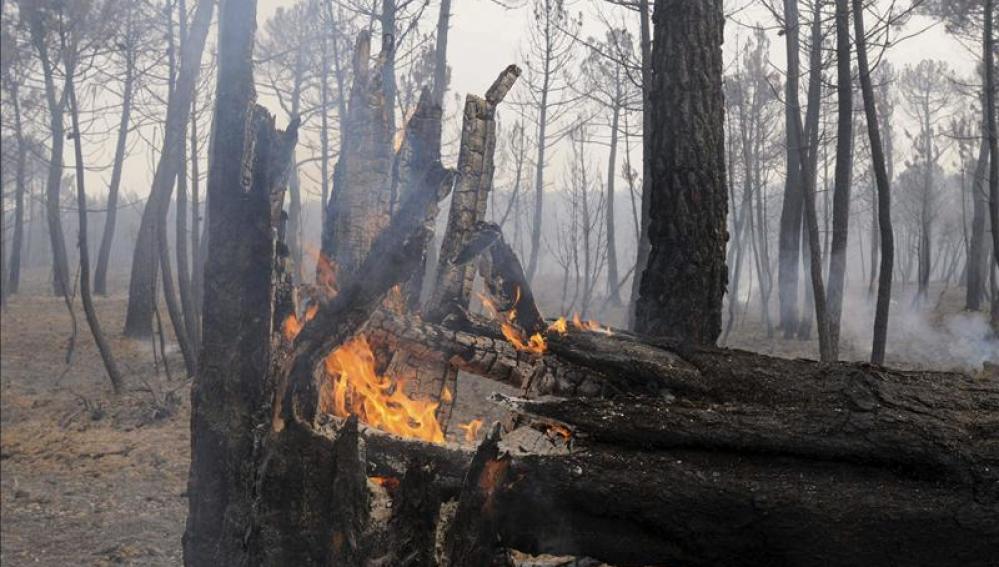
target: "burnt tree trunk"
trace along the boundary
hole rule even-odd
[[[727,197],[725,178],[724,133],[724,109],[722,89],[722,45],[724,18],[720,0],[700,2],[674,0],[657,3],[653,62],[655,66],[653,90],[660,94],[653,101],[648,134],[653,155],[662,156],[651,163],[650,256],[642,276],[635,329],[644,334],[675,336],[694,343],[713,344],[721,332],[722,302],[727,280],[725,261]]]
[[[358,38],[354,54],[354,71],[347,116],[345,120],[346,131],[342,133],[341,153],[334,171],[334,192],[328,204],[322,237],[322,254],[332,265],[338,285],[343,285],[364,260],[374,240],[390,220],[391,184],[392,132],[389,128],[388,113],[393,110],[385,106],[383,87],[378,70],[369,70],[370,35],[363,31]]]

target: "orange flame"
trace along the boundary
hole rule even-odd
[[[306,310],[304,317],[304,321],[300,322],[294,313],[290,314],[284,321],[282,326],[284,337],[288,342],[293,342],[300,332],[304,325],[306,323],[314,318],[318,310],[318,304],[311,304]]]
[[[549,332],[554,332],[558,334],[563,335],[567,334],[568,330],[566,318],[565,319],[564,315],[550,325],[547,330]]]
[[[339,292],[339,288],[337,280],[338,268],[337,264],[330,259],[318,249],[311,245],[305,244],[302,249],[316,265],[316,284],[324,293],[327,299],[334,297]]]
[[[464,438],[466,442],[473,443],[476,441],[478,433],[483,423],[483,419],[476,419],[465,424],[461,424],[457,427],[465,431]]]
[[[404,437],[439,443],[444,442],[444,434],[435,416],[435,412],[438,406],[436,402],[411,398],[404,391],[404,384],[376,373],[374,355],[365,337],[358,336],[333,351],[325,360],[325,369],[333,381],[333,409],[336,416],[345,417],[356,413],[361,421],[378,429]]]
[[[527,338],[522,331],[512,324],[516,318],[516,309],[510,309],[504,316],[499,313],[493,301],[482,294],[478,294],[480,299],[492,318],[499,320],[501,330],[505,338],[518,350],[531,353],[536,355],[540,355],[547,351],[547,343],[543,336],[538,332]]]
[[[578,312],[574,312],[572,322],[574,327],[580,330],[604,333],[609,335],[613,333],[609,327],[603,327],[598,321],[592,320],[582,321]]]
[[[374,476],[372,477],[368,477],[368,479],[377,485],[390,490],[393,490],[398,488],[400,484],[400,480],[396,477],[380,476]]]
[[[445,403],[449,403],[453,401],[453,395],[448,387],[444,387],[442,394],[442,401]]]

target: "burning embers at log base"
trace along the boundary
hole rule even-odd
[[[402,437],[437,443],[445,443],[444,431],[436,415],[440,401],[413,397],[405,392],[405,380],[378,374],[375,355],[365,336],[361,334],[349,340],[328,354],[324,360],[324,372],[331,381],[331,403],[327,404],[335,416],[343,418],[356,414],[362,423]],[[552,323],[543,334],[535,333],[529,337],[515,325],[517,313],[514,309],[500,315],[491,299],[481,297],[483,304],[491,315],[498,320],[504,337],[518,350],[539,356],[544,354],[548,347],[545,335],[552,333],[563,335],[569,332],[570,324],[564,316]],[[314,303],[307,307],[301,320],[293,313],[284,320],[281,330],[288,343],[293,342],[305,324],[317,314],[319,305]],[[464,442],[475,443],[483,424],[483,419],[474,419],[457,427],[463,431]],[[571,322],[572,327],[579,330],[611,333],[610,329],[603,327],[595,321],[583,321],[576,313]],[[453,401],[453,394],[446,387],[442,393],[442,400],[446,403]]]

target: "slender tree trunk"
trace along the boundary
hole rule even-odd
[[[991,231],[994,269],[999,269],[999,134],[997,136],[995,91],[996,87],[995,74],[995,40],[993,30],[994,0],[985,0],[983,54],[985,65],[985,117],[989,146],[989,212]],[[999,333],[999,295],[993,288],[992,307],[992,327],[995,332]]]
[[[69,268],[61,217],[61,206],[60,201],[63,167],[63,155],[65,135],[63,113],[65,109],[65,86],[61,97],[56,92],[54,73],[48,51],[45,34],[45,24],[37,6],[30,8],[28,15],[29,31],[42,67],[45,96],[49,113],[51,140],[51,150],[45,192],[45,205],[52,256],[53,290],[56,295],[67,296],[69,292]]]
[[[541,244],[543,216],[544,194],[544,173],[546,153],[547,137],[548,104],[550,81],[550,57],[546,57],[544,63],[544,75],[539,106],[537,150],[535,178],[535,190],[534,213],[531,236],[531,244],[528,264],[526,274],[528,281],[532,281],[537,271]]]
[[[837,0],[836,9],[838,122],[832,224],[832,238],[829,256],[828,290],[829,340],[830,355],[834,360],[839,358],[839,344],[840,324],[846,276],[847,250],[848,243],[853,143],[853,87],[851,65],[850,26],[850,0]]]
[[[652,163],[649,239],[651,244],[648,264],[642,274],[636,321],[638,331],[648,335],[673,336],[695,344],[713,344],[721,333],[722,302],[727,280],[725,261],[727,198],[725,177],[724,108],[722,85],[722,50],[724,19],[722,1],[661,0],[656,6],[654,55],[654,89],[659,95],[652,106],[647,133],[655,159]]]
[[[451,13],[451,0],[441,0],[437,24],[436,34],[435,59],[432,93],[437,105],[443,108],[444,96],[447,88],[448,78],[447,51],[450,11]]]
[[[24,246],[24,217],[26,185],[26,164],[27,150],[23,127],[20,105],[18,85],[10,85],[8,100],[11,104],[14,116],[14,133],[17,144],[17,149],[15,167],[15,197],[14,222],[8,271],[2,273],[8,277],[9,285],[4,287],[6,295],[18,293],[19,289],[22,260],[22,250]]]
[[[966,275],[966,289],[965,308],[974,312],[981,308],[981,301],[985,294],[986,277],[990,263],[986,255],[987,246],[985,241],[986,217],[988,206],[988,194],[986,188],[986,180],[989,157],[989,148],[987,136],[987,125],[982,121],[983,136],[971,184],[972,200],[973,207]]]
[[[286,240],[294,266],[292,276],[296,282],[300,282],[303,274],[302,211],[301,186],[297,157],[293,155],[292,171],[290,172],[288,193],[289,201]],[[301,96],[305,70],[305,47],[303,43],[299,43],[297,48],[294,74],[294,82],[291,97],[291,119],[299,118],[301,101]]]
[[[329,149],[329,126],[328,122],[329,102],[329,66],[327,54],[327,38],[325,34],[321,34],[320,49],[321,56],[320,75],[320,145],[321,159],[320,163],[321,185],[321,224],[323,233],[326,233],[329,220],[327,216],[330,200]],[[341,151],[348,131],[341,128]],[[341,88],[338,98],[342,100],[345,96]],[[331,39],[336,45],[336,36]],[[338,61],[338,57],[334,56],[334,60]],[[343,124],[343,117],[340,122]]]
[[[118,369],[110,346],[102,330],[93,302],[90,286],[90,268],[87,226],[87,201],[85,189],[85,174],[79,124],[79,111],[72,76],[74,71],[68,61],[66,65],[67,87],[75,154],[75,167],[77,192],[79,260],[79,287],[81,299],[88,324],[115,393],[121,394],[123,386],[122,377]],[[63,49],[66,50],[65,40],[63,36]]]
[[[204,259],[201,240],[201,222],[199,147],[197,124],[196,97],[193,103],[190,130],[192,207],[191,226],[192,286],[192,298],[194,306],[194,320],[192,325],[194,332],[191,339],[197,351],[200,351],[204,264]]]
[[[131,11],[132,3],[127,3],[128,12],[126,23],[125,70],[123,81],[122,110],[120,117],[111,178],[108,189],[107,208],[94,276],[94,292],[101,295],[107,295],[107,276],[116,226],[119,192],[126,150],[135,83],[135,39],[132,32],[133,26]]]
[[[866,36],[864,23],[863,0],[853,0],[853,13],[859,74],[860,79],[878,198],[877,208],[880,232],[881,255],[872,347],[871,362],[880,365],[884,363],[894,261],[894,239],[891,221],[890,206],[891,201],[890,182],[881,138],[873,86],[871,78],[866,45]]]
[[[175,88],[169,97],[162,150],[155,171],[149,198],[144,209],[137,237],[129,286],[129,297],[124,334],[130,337],[149,337],[152,333],[152,319],[155,300],[155,283],[158,264],[157,223],[165,223],[171,195],[180,167],[181,151],[191,110],[203,52],[211,18],[214,2],[199,2],[194,15],[187,43],[181,46],[181,60]]]
[[[186,338],[192,361],[193,353],[197,351],[193,338],[196,334],[196,323],[195,308],[191,285],[191,272],[188,247],[188,176],[187,143],[186,136],[182,136],[180,140],[176,203],[176,241],[177,283]],[[187,13],[185,0],[178,0],[179,26],[180,45],[187,43]],[[195,96],[192,96],[192,110]]]
[[[797,133],[801,131],[801,114],[799,98],[800,56],[800,27],[797,0],[784,0],[785,37],[787,62],[787,76],[785,84],[786,166],[784,192],[780,220],[778,259],[778,297],[780,305],[780,324],[784,331],[785,338],[792,338],[798,327],[798,277],[802,219],[802,164],[800,159],[802,142]]]
[[[636,263],[633,278],[628,313],[628,329],[635,328],[641,276],[647,264],[650,247],[648,236],[649,208],[651,197],[649,167],[651,159],[649,148],[650,140],[649,135],[643,135],[641,202],[641,210],[640,223],[635,225],[638,233]],[[642,116],[643,132],[648,132],[650,116],[651,93],[652,37],[650,27],[650,13],[649,0],[638,0],[640,22],[642,97]]]
[[[622,302],[620,295],[618,264],[616,246],[615,211],[615,185],[617,174],[617,168],[618,132],[620,119],[621,107],[618,103],[619,98],[615,98],[614,105],[612,110],[611,135],[608,162],[606,196],[606,209],[607,283],[610,303],[614,306],[620,306]],[[619,85],[616,90],[620,91]]]

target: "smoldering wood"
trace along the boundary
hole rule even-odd
[[[474,566],[487,566],[493,564],[493,559],[499,549],[498,518],[501,511],[495,504],[496,492],[504,483],[508,474],[509,459],[499,449],[500,429],[497,423],[481,442],[470,463],[459,493],[455,515],[445,540],[444,553],[441,564],[445,567]]]
[[[442,243],[436,285],[426,310],[428,317],[439,320],[468,308],[475,274],[475,265],[455,265],[454,260],[471,239],[476,222],[485,220],[486,207],[493,182],[493,161],[496,142],[495,109],[516,81],[522,71],[512,64],[502,72],[487,92],[485,98],[470,94],[466,97],[458,162],[458,178],[451,202],[447,228]]]

